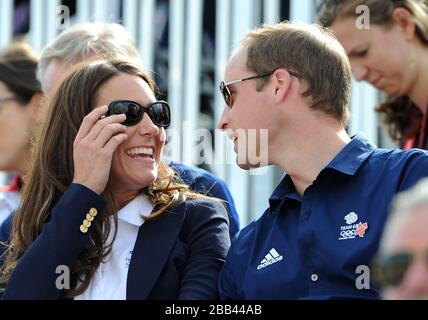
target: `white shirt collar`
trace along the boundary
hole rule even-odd
[[[118,212],[118,219],[133,225],[137,226],[141,226],[146,218],[151,214],[154,207],[146,195],[141,194],[135,198]]]

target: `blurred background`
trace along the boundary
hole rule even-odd
[[[151,72],[166,100],[170,103],[173,115],[173,129],[182,130],[183,120],[190,124],[192,129],[209,128],[213,133],[224,106],[223,100],[218,91],[218,84],[223,78],[224,69],[231,51],[246,32],[261,23],[274,23],[284,20],[297,21],[310,23],[315,21],[319,1],[311,0],[62,0],[0,0],[0,49],[5,47],[18,37],[24,37],[38,52],[64,29],[79,22],[114,22],[123,24],[134,40],[140,50],[145,68]],[[240,169],[234,164],[213,163],[200,165],[205,169],[211,171],[226,181],[234,197],[242,228],[259,215],[268,207],[268,197],[284,174],[276,168],[271,167],[265,172],[255,175]],[[374,108],[378,100],[382,98],[379,93],[368,85],[354,82],[352,93],[350,135],[361,131],[372,141],[383,147],[394,146],[379,124]],[[171,159],[186,162],[186,150],[191,150],[195,142],[190,139],[181,139],[179,148],[172,148]],[[0,185],[6,183],[10,176],[0,173]]]

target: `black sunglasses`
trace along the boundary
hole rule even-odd
[[[413,262],[416,258],[413,253],[405,251],[401,251],[390,255],[384,256],[377,258],[373,265],[375,272],[374,282],[380,287],[389,286],[395,287],[400,285],[406,273]],[[424,252],[423,257],[428,270],[428,249]]]
[[[108,111],[107,116],[123,114],[127,115],[126,116],[126,120],[122,124],[126,126],[132,126],[138,124],[142,119],[146,112],[154,124],[160,127],[166,128],[170,125],[171,119],[170,109],[168,103],[164,101],[157,101],[148,105],[144,106],[134,101],[128,100],[115,100],[110,103],[108,107]]]
[[[243,82],[249,80],[267,77],[273,74],[276,71],[272,71],[266,73],[260,74],[237,80],[236,80],[226,83],[223,81],[220,82],[219,88],[222,95],[226,104],[230,107],[232,104],[232,95],[230,90],[228,86],[232,84],[237,84],[235,83]],[[300,75],[294,72],[290,71],[288,71],[290,75],[300,78]]]

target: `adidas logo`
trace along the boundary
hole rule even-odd
[[[277,251],[273,248],[269,251],[269,252],[261,262],[261,264],[257,267],[257,271],[266,267],[282,260],[283,260],[283,256],[279,255]]]

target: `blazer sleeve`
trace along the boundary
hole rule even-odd
[[[197,201],[189,201],[189,206],[186,213],[185,227],[187,240],[190,249],[189,256],[182,278],[178,299],[183,300],[209,300],[218,299],[218,278],[221,268],[224,263],[230,244],[230,240],[228,226],[228,215],[223,205],[214,201],[199,200]]]
[[[81,233],[80,227],[90,209],[95,208],[99,213],[106,205],[105,201],[96,193],[82,185],[72,184],[66,191],[52,210],[51,219],[44,225],[40,234],[28,249],[19,261],[11,275],[2,299],[24,300],[31,299],[62,299],[63,290],[57,288],[56,283],[62,272],[57,273],[58,267],[66,266],[70,270],[79,253],[85,248],[89,240],[90,227],[88,233]],[[97,216],[92,223],[96,223]]]
[[[232,240],[240,228],[240,224],[238,214],[235,207],[234,201],[230,192],[226,184],[221,180],[214,176],[213,177],[206,175],[206,176],[202,177],[200,183],[207,186],[208,195],[219,198],[219,199],[224,200],[224,205],[229,213],[229,229],[230,239]]]

